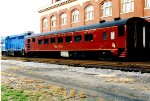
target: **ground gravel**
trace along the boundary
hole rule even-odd
[[[86,100],[89,101],[98,101],[96,100],[103,101],[134,101],[132,100],[139,101],[150,101],[150,74],[146,73],[141,74],[140,72],[125,72],[117,70],[105,69],[92,68],[76,67],[68,66],[64,65],[60,65],[44,63],[31,62],[27,62],[12,60],[1,60],[1,67],[2,73],[9,73],[21,78],[21,77],[26,78],[42,80],[42,82],[46,83],[47,84],[51,84],[59,86],[64,88],[68,90],[73,89],[78,92],[82,91],[88,96]],[[6,76],[2,75],[2,80],[5,80],[4,81],[1,83],[7,83],[5,81],[7,81],[8,82],[6,78],[10,78],[12,77],[10,76]],[[11,83],[15,85],[15,82],[20,78],[12,78],[13,79]],[[24,85],[22,83],[22,87],[20,84],[18,87],[23,88]],[[29,86],[25,89],[33,89],[31,88],[33,87]],[[78,98],[77,98],[73,100],[78,100]],[[85,94],[80,94],[83,95]]]

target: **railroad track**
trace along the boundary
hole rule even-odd
[[[46,58],[33,58],[17,57],[7,57],[3,56],[2,59],[3,60],[16,60],[28,62],[32,61],[33,62],[52,63],[51,64],[65,65],[77,67],[93,68],[110,69],[115,70],[119,70],[129,72],[137,72],[146,73],[150,73],[150,61],[140,62],[129,62],[113,61],[105,61],[89,60],[80,60],[66,59],[62,59]]]

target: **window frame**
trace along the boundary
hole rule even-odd
[[[121,13],[123,13],[134,12],[134,0],[121,0]],[[131,5],[130,6],[130,7],[127,6]],[[129,10],[129,8],[130,8],[130,9]]]
[[[41,39],[38,40],[38,45],[39,45],[43,44],[43,40]]]
[[[64,39],[63,38],[63,37],[58,37],[57,40],[58,44],[62,44]],[[61,40],[59,39],[61,38]]]
[[[103,40],[106,41],[107,39],[107,32],[103,32]]]
[[[55,44],[56,42],[56,37],[52,37],[51,39],[50,37],[50,44]]]
[[[112,2],[110,1],[106,1],[108,2],[104,2],[102,5],[102,17],[112,16]],[[107,14],[107,10],[108,8],[108,13],[110,14]]]
[[[72,11],[72,23],[76,23],[79,22],[79,14],[80,14],[79,10],[76,10]]]
[[[89,42],[93,41],[94,37],[95,36],[91,33],[87,34],[84,34],[84,41]],[[92,35],[92,38],[90,39],[89,40],[89,35]]]
[[[70,34],[69,36],[65,36],[65,42],[67,43],[71,43],[73,38],[72,37]],[[71,37],[71,41],[70,38],[68,42],[68,39],[70,36]]]
[[[66,13],[62,13],[60,16],[61,22],[61,27],[63,25],[67,25],[67,14]]]
[[[41,28],[46,29],[48,26],[48,20],[45,18],[44,19],[43,17],[42,24],[43,27]]]
[[[90,5],[85,8],[86,20],[93,20],[94,18],[94,6]]]
[[[145,0],[145,8],[149,8],[150,10],[150,0]]]
[[[82,35],[75,35],[74,38],[74,42],[81,42],[82,40]],[[80,40],[76,40],[78,36],[81,36],[81,39]]]
[[[44,44],[48,44],[49,42],[48,38],[44,39]]]
[[[51,27],[56,27],[57,25],[57,21],[56,16],[52,16],[51,19]]]

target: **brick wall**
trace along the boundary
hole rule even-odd
[[[102,17],[102,3],[104,0],[83,0],[81,3],[81,0],[69,0],[73,2],[69,2],[65,4],[62,3],[57,7],[54,6],[54,7],[48,10],[47,10],[40,12],[41,16],[40,23],[40,30],[41,32],[45,32],[49,31],[62,29],[66,28],[75,27],[97,23],[101,20],[111,21],[118,17],[122,18],[139,17],[150,16],[150,8],[145,8],[145,4],[144,0],[134,0],[134,11],[132,12],[125,13],[121,13],[121,4],[120,0],[105,0],[106,1],[112,1],[112,16]],[[87,5],[91,5],[94,6],[94,19],[90,20],[85,20],[85,7],[89,6]],[[76,23],[72,23],[72,14],[71,12],[75,9],[79,10],[80,14],[79,18],[80,20],[80,21]],[[61,26],[60,23],[60,16],[62,13],[66,13],[67,15],[67,25]],[[55,28],[51,27],[51,24],[50,19],[53,15],[56,16],[57,20],[57,27]],[[43,18],[47,18],[48,20],[48,27],[45,29],[43,29],[42,20]]]

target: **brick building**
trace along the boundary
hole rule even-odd
[[[41,16],[40,23],[40,31],[43,32],[51,31],[61,29],[72,27],[74,27],[86,25],[97,23],[101,20],[103,20],[110,21],[115,19],[113,18],[118,18],[118,17],[122,18],[137,17],[145,17],[150,16],[150,0],[52,0],[50,4],[46,6],[39,9],[38,12],[39,12]]]

